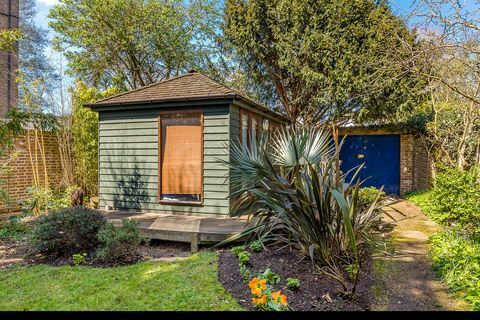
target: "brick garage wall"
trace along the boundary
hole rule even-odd
[[[419,135],[411,134],[401,134],[400,138],[401,150],[400,155],[401,177],[400,190],[402,195],[408,192],[426,190],[431,186],[430,161],[427,150],[427,148],[422,139]]]
[[[430,164],[427,150],[420,136],[403,131],[380,129],[371,129],[358,127],[360,128],[343,128],[339,130],[339,135],[375,135],[396,134],[400,135],[400,194],[403,195],[408,192],[425,190],[430,187],[430,181],[431,177],[430,172]]]
[[[5,162],[14,151],[17,155],[15,160],[10,163],[8,167],[9,175],[2,174],[0,179],[3,181],[2,187],[7,190],[12,200],[12,208],[9,210],[18,210],[20,206],[16,205],[16,201],[26,199],[27,194],[27,189],[33,185],[33,171],[28,150],[27,133],[15,139],[14,146],[9,154],[5,156],[0,161]],[[63,174],[57,138],[54,134],[45,131],[44,135],[45,153],[49,183],[53,187],[57,187],[61,185]],[[37,148],[38,155],[39,171],[40,178],[43,182],[44,177],[43,162],[40,155],[39,149]],[[30,141],[32,146],[34,145],[33,133],[31,133]],[[0,205],[0,212],[7,211],[6,207]]]
[[[410,134],[401,134],[400,137],[400,194],[402,195],[408,192],[413,191],[414,181],[414,173],[413,158],[414,154],[413,141],[413,136]]]
[[[413,191],[421,191],[429,189],[431,186],[431,163],[425,142],[423,140],[418,134],[413,137],[413,165],[414,169],[413,174]]]

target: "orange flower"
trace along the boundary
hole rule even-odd
[[[288,304],[287,302],[287,298],[285,295],[281,294],[281,291],[276,291],[271,294],[272,299],[274,303],[279,304],[285,306],[289,305]]]
[[[267,302],[267,297],[265,294],[263,295],[259,298],[252,298],[252,303],[258,305],[265,305]]]
[[[264,289],[265,290],[267,288],[266,284],[266,280],[261,280],[257,278],[254,278],[249,282],[249,286],[251,290],[251,293],[259,297],[262,295]]]

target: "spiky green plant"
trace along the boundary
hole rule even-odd
[[[230,181],[234,190],[232,197],[234,198],[231,215],[236,216],[249,215],[247,227],[239,237],[254,233],[262,240],[273,239],[298,246],[302,253],[309,257],[315,270],[325,272],[339,281],[344,286],[344,293],[353,296],[358,278],[358,272],[352,286],[344,275],[344,266],[354,264],[360,266],[359,252],[362,246],[370,237],[373,228],[380,220],[380,207],[377,203],[381,190],[368,207],[359,202],[359,189],[362,182],[356,177],[361,167],[355,169],[351,180],[346,180],[347,173],[340,172],[338,165],[339,148],[335,148],[329,132],[318,129],[299,126],[294,128],[286,128],[279,130],[269,144],[263,137],[259,143],[252,143],[248,149],[245,144],[233,144],[230,162],[223,162],[230,168]]]

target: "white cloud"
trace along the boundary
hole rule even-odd
[[[58,0],[37,0],[38,3],[43,4],[50,6],[60,3],[59,2]]]

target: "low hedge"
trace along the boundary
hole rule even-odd
[[[85,252],[90,252],[96,249],[99,243],[98,237],[97,237],[99,230],[103,228],[106,224],[106,219],[102,214],[94,210],[79,206],[67,208],[41,216],[35,222],[29,240],[34,253],[40,253],[50,257],[70,256],[76,253]]]

